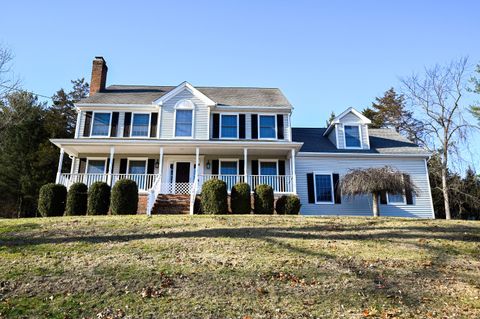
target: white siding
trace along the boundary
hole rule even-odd
[[[333,128],[328,135],[328,139],[330,140],[333,145],[337,146],[336,141],[336,132],[335,128]]]
[[[342,117],[340,121],[344,123],[358,123],[358,124],[362,123],[362,120],[357,116],[354,113],[350,112],[349,113]]]
[[[208,114],[208,106],[201,100],[193,95],[188,89],[184,89],[183,91],[170,99],[163,105],[160,124],[160,138],[165,139],[170,139],[175,138],[174,133],[174,122],[175,106],[178,101],[185,99],[192,101],[195,106],[194,116],[193,139],[209,139],[208,124],[209,119]]]
[[[342,197],[342,204],[308,204],[307,174],[316,171],[329,171],[340,174],[340,178],[347,173],[349,169],[356,168],[381,167],[387,165],[394,167],[410,175],[411,180],[415,183],[420,190],[418,194],[414,196],[414,205],[380,205],[380,216],[387,216],[432,218],[433,214],[433,209],[431,205],[431,199],[430,190],[428,186],[428,174],[425,167],[425,160],[421,158],[346,158],[347,155],[327,157],[305,157],[300,154],[297,158],[296,165],[297,191],[301,199],[302,204],[301,215],[339,215],[362,216],[371,216],[372,212],[370,196],[352,198]]]

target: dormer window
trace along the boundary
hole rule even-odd
[[[259,134],[260,139],[275,139],[276,137],[276,116],[274,115],[260,115],[259,118],[259,128],[260,126]]]
[[[144,114],[134,113],[133,116],[132,127],[130,136],[135,137],[148,137],[149,133],[150,114]]]
[[[220,121],[221,131],[220,129],[221,134],[221,138],[238,138],[238,117],[237,115],[233,115],[221,114]]]
[[[360,126],[358,125],[346,125],[344,126],[345,136],[345,144],[346,148],[361,148],[362,146],[361,141]]]
[[[110,129],[111,113],[107,113],[95,112],[93,114],[93,121],[91,133],[90,135],[92,136],[103,137],[108,137]]]

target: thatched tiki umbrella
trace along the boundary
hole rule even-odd
[[[343,194],[347,196],[357,196],[361,195],[372,194],[373,206],[372,204],[374,217],[379,217],[379,197],[381,192],[387,192],[393,194],[403,194],[407,192],[417,193],[417,187],[411,182],[410,178],[404,178],[405,174],[388,166],[379,168],[357,169],[350,170],[343,178],[341,182],[341,189]]]

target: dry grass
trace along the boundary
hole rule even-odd
[[[149,219],[144,216],[71,217],[40,219],[0,220],[0,318],[146,318],[360,318],[364,317],[395,318],[480,318],[480,222],[352,218],[314,218],[267,216],[155,216]]]

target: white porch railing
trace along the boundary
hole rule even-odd
[[[108,183],[112,186],[119,180],[124,179],[128,179],[132,180],[136,182],[139,190],[145,191],[151,189],[158,175],[156,174],[93,174],[89,173],[79,174],[81,173],[73,174],[66,173],[60,175],[59,183],[65,185],[68,189],[73,183],[80,182],[85,184],[89,187],[96,182],[104,182]]]
[[[247,179],[246,182],[250,185],[252,192],[257,185],[264,184],[270,185],[276,193],[294,193],[293,180],[293,175],[247,175]],[[203,183],[211,179],[219,179],[223,181],[227,184],[227,189],[229,193],[232,187],[237,183],[241,182],[245,182],[245,175],[219,175],[205,174],[203,175],[199,175],[199,181],[197,191],[200,194]]]

